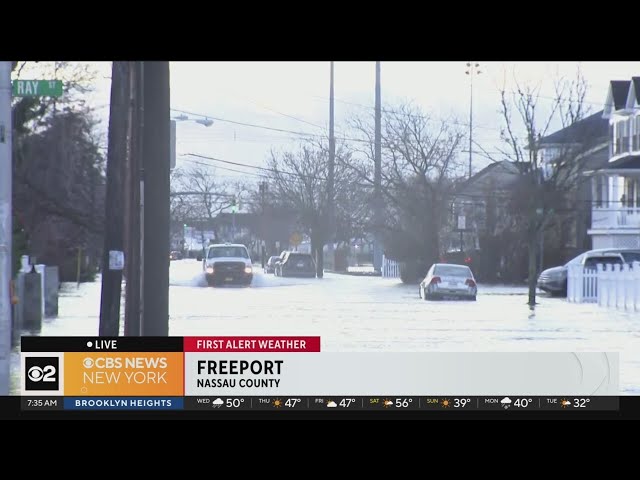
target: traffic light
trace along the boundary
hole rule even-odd
[[[232,197],[231,205],[232,207],[232,212],[235,213],[237,212],[238,208],[237,202],[237,198],[235,197],[236,196]]]

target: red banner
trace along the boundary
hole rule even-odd
[[[184,337],[184,352],[320,352],[320,336],[280,336],[276,337],[266,336],[217,336],[215,337]]]

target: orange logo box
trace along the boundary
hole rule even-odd
[[[182,396],[184,392],[183,372],[183,352],[156,352],[152,353],[120,352],[99,353],[89,352],[70,352],[64,354],[64,395],[69,396]]]

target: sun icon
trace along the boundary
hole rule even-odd
[[[561,403],[561,407],[564,409],[568,407],[571,403],[567,400],[563,398],[560,403]]]
[[[388,399],[384,399],[383,402],[383,406],[385,409],[388,408],[393,405],[393,403],[392,401]]]
[[[449,408],[451,404],[449,399],[443,399],[441,402],[442,407],[445,408]]]
[[[273,402],[273,406],[276,408],[278,408],[282,407],[282,401],[279,399],[275,399]]]

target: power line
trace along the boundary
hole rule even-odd
[[[457,197],[485,200],[491,199],[506,200],[513,199],[516,195],[508,193],[500,194],[495,193],[489,194],[469,194],[461,192],[450,192],[443,195],[450,198]],[[270,178],[266,175],[252,172],[241,171],[197,161],[198,160],[184,159],[187,162],[209,167],[214,167],[260,178],[266,179]],[[272,172],[276,172],[276,170],[263,167],[259,167],[241,163],[228,161],[200,155],[188,154],[201,158],[213,161],[228,163],[245,167],[264,170]],[[327,181],[324,179],[320,179],[316,177],[311,177],[298,174],[293,172],[277,171],[279,173],[295,176],[300,183],[304,178],[311,178],[316,180]],[[593,205],[602,204],[603,202],[595,200],[579,200],[573,200],[570,202],[576,204]],[[359,183],[354,182],[354,186],[365,187],[372,187],[372,185]],[[607,203],[621,204],[621,201],[610,201]],[[483,205],[480,203],[475,203],[475,205]],[[567,210],[560,209],[555,212]]]
[[[428,115],[416,114],[389,109],[384,109],[383,107],[382,112],[397,115],[403,115],[411,118],[415,118],[432,119]],[[336,98],[335,101],[345,104],[356,106],[363,108],[375,110],[375,107],[370,105],[342,100]],[[500,128],[480,125],[476,125],[476,128],[478,128],[495,131],[500,131]],[[450,121],[452,124],[460,126],[469,127],[469,123],[462,122],[458,121]],[[329,101],[325,97],[317,96],[313,96],[316,98],[321,99],[324,101]]]
[[[206,160],[228,164],[244,167],[277,174],[289,175],[296,178],[300,182],[307,180],[315,181],[316,180],[326,181],[326,179],[315,176],[304,175],[294,172],[292,172],[270,168],[251,165],[239,162],[230,161],[198,154],[188,153],[187,155]],[[252,174],[264,178],[270,178],[266,175]],[[251,172],[238,172],[241,173],[251,174]],[[215,165],[207,164],[203,164],[207,166],[213,166]],[[215,166],[217,168],[224,168],[222,167]]]
[[[199,161],[186,158],[182,158],[183,161],[202,166],[211,167],[215,167],[216,169],[220,169],[225,171],[229,171],[242,174],[243,175],[247,175],[254,176],[260,178],[268,178],[266,175],[252,172],[243,171],[226,167],[215,165],[209,164],[211,163],[199,162]],[[240,178],[238,177],[231,177],[234,178]]]
[[[264,109],[280,115],[312,126],[322,129],[326,128],[326,127],[310,122],[299,117],[284,113],[279,111],[263,105],[248,98],[244,98],[247,100],[257,106]]]
[[[327,138],[327,135],[320,135],[309,132],[291,130],[244,122],[241,122],[184,110],[172,108],[174,112],[206,118],[222,122],[234,124],[253,128],[257,128],[285,133],[295,134],[294,135],[312,138]],[[413,114],[384,109],[381,111],[387,113],[398,114],[416,118],[431,119],[425,115]],[[340,136],[335,138],[344,141],[352,141],[362,143],[371,144],[371,141],[352,137]],[[477,126],[477,128],[483,128],[494,131],[500,132],[502,128]],[[453,121],[448,122],[455,125],[469,127],[468,123]],[[367,108],[374,108],[365,105],[359,104],[361,106]]]

